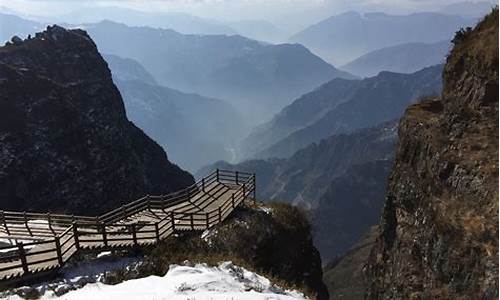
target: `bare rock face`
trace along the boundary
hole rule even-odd
[[[372,251],[368,266],[370,284],[368,299],[493,299],[498,297],[498,103],[498,10],[496,9],[473,29],[458,33],[454,41],[455,46],[448,58],[443,74],[444,90],[440,97],[428,100],[410,107],[400,123],[400,142],[391,176],[381,226],[382,231]]]
[[[0,207],[7,210],[52,211],[86,214],[100,213],[147,194],[169,193],[193,183],[193,176],[169,162],[163,149],[127,119],[121,96],[112,81],[110,71],[87,33],[81,30],[69,30],[56,26],[49,26],[46,30],[23,42],[0,47]]]

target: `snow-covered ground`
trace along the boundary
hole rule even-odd
[[[125,281],[115,285],[107,285],[99,282],[95,283],[90,283],[79,289],[71,291],[59,297],[48,291],[40,299],[86,299],[99,300],[118,299],[122,300],[133,299],[139,299],[202,300],[286,300],[307,299],[304,295],[296,291],[285,290],[272,284],[268,279],[259,275],[234,265],[230,262],[224,262],[215,267],[210,267],[204,264],[199,264],[192,266],[187,265],[183,266],[173,265],[164,277],[152,276],[139,279]],[[12,295],[10,299],[22,299]]]

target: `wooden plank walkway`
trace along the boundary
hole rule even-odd
[[[137,247],[155,244],[176,232],[187,230],[204,230],[224,221],[236,207],[250,197],[255,201],[255,175],[236,171],[217,170],[186,189],[167,195],[153,196],[149,195],[97,217],[33,213],[0,211],[0,239],[12,241],[13,245],[0,247],[0,282],[6,282],[42,272],[55,271],[64,265],[78,250]]]

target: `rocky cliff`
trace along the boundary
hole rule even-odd
[[[192,176],[171,163],[162,149],[126,118],[124,106],[120,94],[112,81],[110,71],[89,36],[83,30],[66,30],[62,27],[54,26],[27,40],[15,39],[0,50],[0,208],[12,210],[30,210],[89,214],[100,213],[121,204],[147,194],[169,193],[193,183]]]
[[[369,263],[369,273],[370,287],[367,296],[372,299],[493,299],[498,297],[498,91],[498,8],[471,30],[461,30],[454,39],[455,46],[448,58],[443,74],[444,90],[440,97],[422,102],[409,108],[400,123],[400,142],[391,176],[381,226],[382,232],[372,252]]]

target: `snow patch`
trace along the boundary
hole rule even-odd
[[[272,210],[272,208],[264,206],[263,206],[259,208],[261,209],[260,210],[266,213],[267,214],[271,214]]]
[[[164,277],[152,276],[139,279],[125,281],[115,285],[107,285],[99,282],[95,283],[90,283],[79,289],[71,291],[59,297],[52,291],[48,291],[40,299],[90,299],[95,300],[106,299],[165,299],[176,300],[195,299],[200,300],[223,299],[256,300],[304,300],[308,298],[300,292],[283,289],[273,284],[264,277],[234,265],[230,262],[224,262],[215,267],[210,267],[205,264],[197,264],[193,266],[185,265],[172,265]],[[20,299],[17,295],[10,299]]]
[[[101,253],[97,254],[97,258],[107,257],[112,255],[112,252],[110,251],[102,251],[104,252],[99,252]]]

